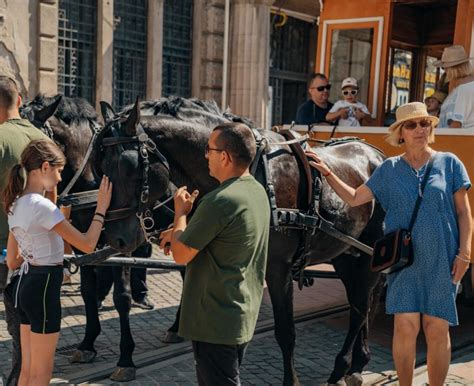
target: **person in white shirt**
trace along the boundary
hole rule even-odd
[[[338,125],[344,127],[359,127],[362,119],[369,116],[370,114],[366,106],[357,100],[359,89],[356,78],[348,77],[343,80],[341,87],[343,99],[336,102],[326,116],[326,121],[332,121],[339,120]]]
[[[49,385],[53,369],[55,352],[59,335],[61,320],[60,290],[63,274],[64,245],[63,239],[84,252],[91,252],[95,249],[111,199],[112,186],[107,177],[103,178],[99,191],[96,212],[88,231],[84,234],[77,230],[66,220],[61,212],[51,201],[44,197],[44,193],[53,191],[61,180],[61,175],[65,162],[65,157],[59,148],[50,139],[38,139],[30,142],[21,154],[21,163],[13,166],[2,199],[8,218],[9,232],[6,261],[9,269],[15,269],[21,266],[19,277],[15,290],[15,305],[20,315],[20,333],[22,360],[19,382],[20,386],[27,385],[44,386]]]
[[[446,73],[446,80],[450,83],[451,91],[441,106],[438,128],[470,128],[474,127],[474,69],[466,52],[463,46],[455,45],[444,49],[441,59],[433,64],[437,67],[443,67]]]

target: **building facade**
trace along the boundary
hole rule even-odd
[[[317,35],[316,21],[319,14],[318,1],[300,0],[138,0],[132,2],[124,0],[17,0],[13,2],[0,2],[0,67],[17,78],[24,94],[31,98],[40,93],[84,97],[95,105],[103,99],[118,109],[136,99],[156,99],[162,96],[176,95],[214,100],[221,106],[228,106],[236,113],[250,118],[263,127],[292,120],[298,103],[306,99],[306,79],[314,67]]]

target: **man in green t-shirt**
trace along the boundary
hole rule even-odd
[[[256,146],[252,132],[246,125],[239,123],[226,123],[215,128],[209,139],[205,155],[208,161],[210,175],[220,182],[219,187],[204,196],[188,224],[186,217],[190,212],[198,192],[189,193],[183,186],[175,194],[175,216],[173,228],[163,233],[160,245],[168,254],[170,249],[176,262],[187,265],[183,291],[179,333],[184,338],[192,340],[199,385],[229,385],[240,384],[239,370],[247,345],[254,333],[263,293],[270,223],[270,211],[268,199],[264,189],[248,171],[256,152]]]
[[[0,169],[0,190],[2,193],[7,184],[11,168],[20,162],[22,152],[29,142],[36,139],[47,138],[42,132],[30,124],[30,122],[21,118],[19,114],[19,108],[22,102],[16,83],[13,79],[7,76],[0,75],[0,154],[1,158]],[[21,357],[19,331],[19,317],[17,312],[14,307],[13,297],[14,289],[14,283],[12,282],[7,286],[8,269],[5,263],[0,263],[0,295],[3,295],[4,299],[6,319],[8,331],[12,337],[13,350],[12,351],[12,369],[7,381],[6,385],[16,384],[18,380],[21,364]],[[2,250],[7,248],[7,242],[9,231],[7,215],[3,209],[3,202],[0,210],[0,247]]]

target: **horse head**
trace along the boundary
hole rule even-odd
[[[97,140],[96,158],[95,163],[98,168],[98,173],[107,174],[113,184],[113,191],[112,200],[106,218],[105,235],[107,243],[114,248],[124,252],[131,252],[146,240],[148,231],[153,227],[152,214],[153,204],[167,192],[170,180],[169,166],[165,157],[161,154],[156,145],[145,132],[140,122],[141,114],[138,100],[128,114],[116,114],[108,103],[101,102],[101,109],[105,125]]]
[[[38,128],[51,137],[64,153],[67,161],[62,175],[63,179],[57,189],[61,192],[79,169],[93,135],[94,130],[99,128],[96,111],[84,98],[70,98],[60,95],[50,98],[39,95],[31,101],[25,103],[20,109],[21,116],[29,120]],[[98,188],[98,182],[89,161],[74,186],[73,191],[79,191],[92,190]]]

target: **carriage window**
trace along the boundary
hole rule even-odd
[[[82,97],[87,99],[90,103],[94,104],[95,98],[96,34],[97,4],[97,0],[82,0],[79,2],[75,0],[59,0],[58,9],[58,92],[69,97]]]
[[[412,75],[413,57],[413,52],[396,48],[391,51],[392,55],[391,61],[392,65],[392,76],[390,102],[390,111],[394,113],[397,107],[410,101],[410,84]]]
[[[358,29],[344,29],[334,30],[332,34],[330,67],[330,82],[333,86],[331,90],[330,100],[337,100],[341,98],[341,92],[340,87],[343,79],[350,76],[357,79],[359,87],[359,100],[366,104],[368,103],[369,87],[370,80],[374,32],[374,28],[362,28]]]
[[[423,97],[424,99],[431,95],[437,88],[437,84],[441,75],[444,71],[438,67],[434,67],[433,63],[437,60],[437,58],[428,56],[426,60],[425,74],[424,79],[424,92]]]
[[[164,7],[163,70],[162,90],[163,96],[176,95],[186,97],[191,97],[192,47],[192,19],[193,13],[192,0],[164,0]]]
[[[146,76],[147,54],[146,50],[147,40],[147,0],[137,0],[133,2],[126,0],[114,0],[114,37],[113,82],[113,96],[114,106],[121,107],[134,102],[137,97],[144,99],[146,92]]]

